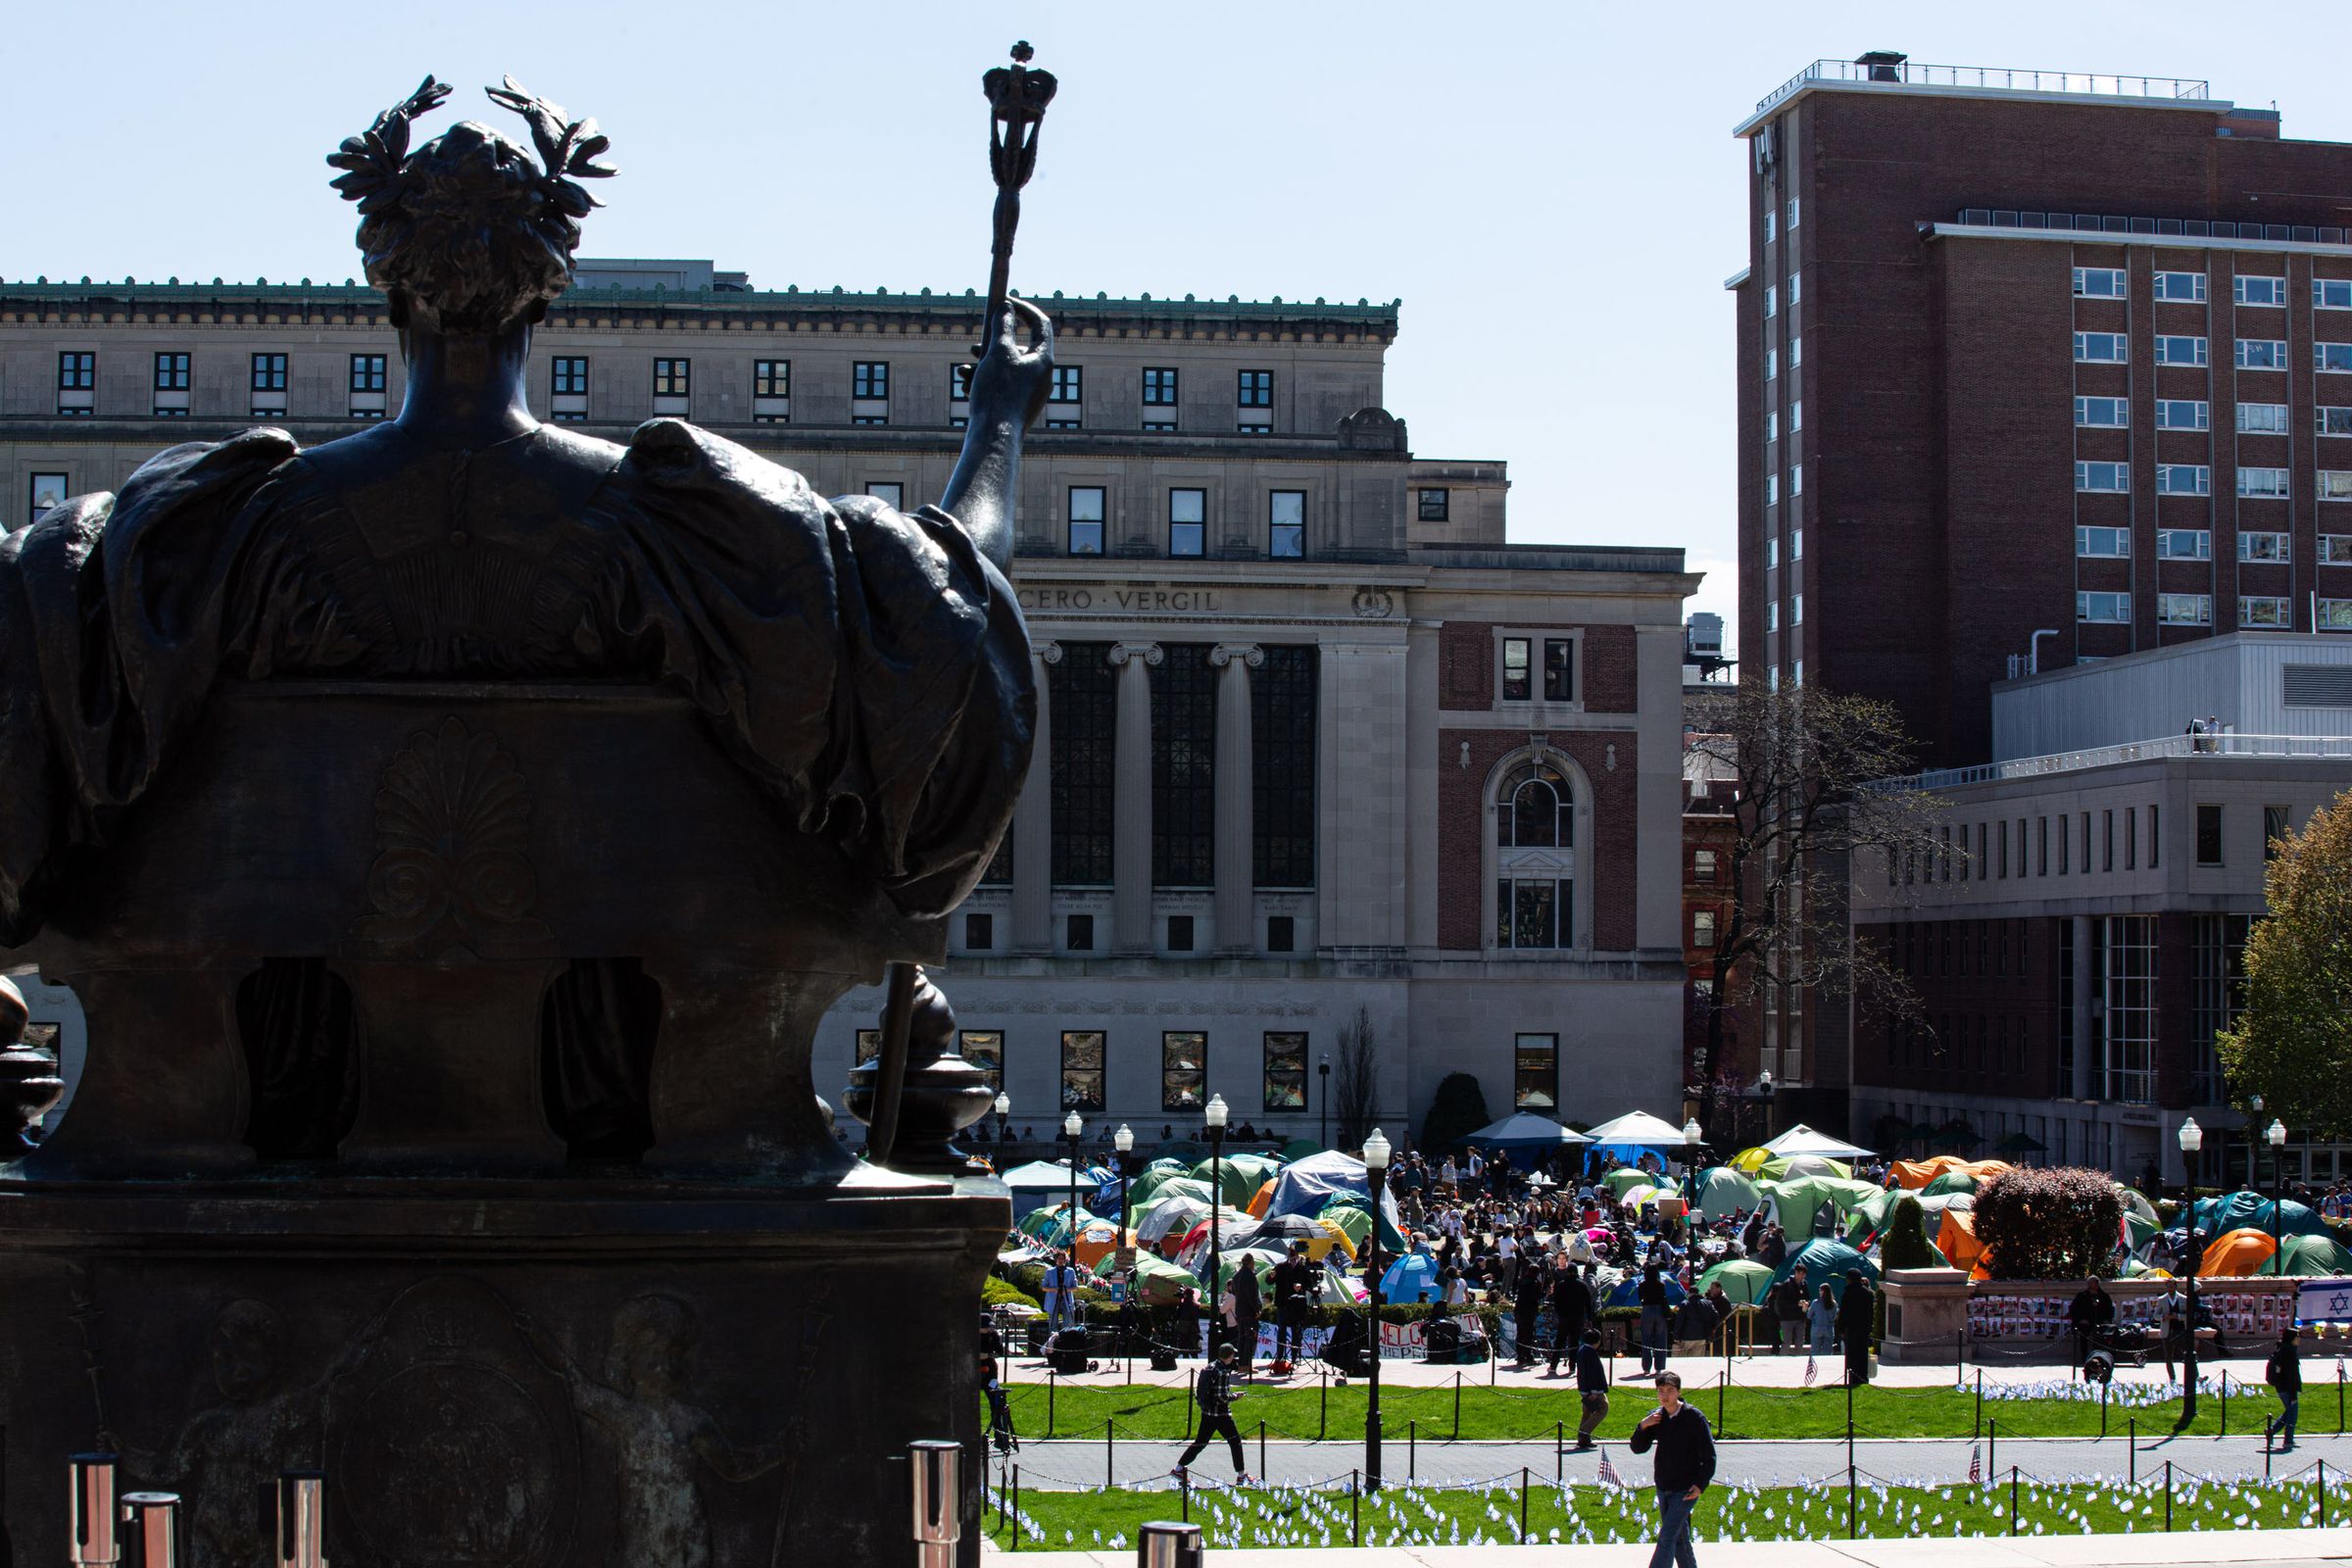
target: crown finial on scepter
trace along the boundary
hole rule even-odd
[[[1019,219],[1019,193],[1034,173],[1041,122],[1058,87],[1056,76],[1029,66],[1036,52],[1026,40],[1017,40],[1010,50],[1011,65],[993,68],[983,74],[983,87],[990,106],[990,168],[998,192],[994,210],[991,276],[981,343],[974,352],[984,353],[1003,318],[1008,286],[1009,261]]]

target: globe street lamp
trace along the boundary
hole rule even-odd
[[[1686,1152],[1685,1195],[1687,1204],[1694,1209],[1697,1200],[1697,1188],[1696,1181],[1698,1152],[1703,1140],[1703,1130],[1693,1116],[1687,1121],[1682,1131]]]
[[[2281,1210],[2283,1186],[2283,1147],[2288,1134],[2281,1120],[2275,1118],[2264,1133],[2271,1150],[2273,1161],[2273,1210],[2274,1271],[2280,1274],[2284,1273],[2283,1260],[2280,1255],[2281,1238]]]
[[[1223,1321],[1220,1279],[1222,1186],[1221,1152],[1229,1111],[1220,1095],[1212,1095],[1203,1111],[1212,1151],[1211,1240],[1208,1280],[1211,1310],[1211,1332],[1207,1351],[1213,1357],[1217,1345],[1224,1341],[1226,1326]]]
[[[1062,1130],[1068,1145],[1069,1188],[1067,1218],[1070,1234],[1068,1266],[1075,1274],[1080,1225],[1077,1192],[1078,1156],[1084,1122],[1077,1111],[1072,1110],[1064,1119]],[[1075,1296],[1073,1291],[1071,1299],[1074,1305]],[[1075,1311],[1069,1315],[1075,1319]]]
[[[1008,1141],[1008,1119],[1011,1102],[1007,1093],[1000,1091],[995,1099],[993,1107],[999,1123],[998,1138],[1001,1146]]]
[[[1392,1152],[1391,1146],[1376,1127],[1367,1138],[1362,1150],[1371,1220],[1366,1247],[1365,1278],[1368,1287],[1365,1342],[1370,1359],[1365,1444],[1365,1474],[1367,1491],[1378,1492],[1382,1479],[1380,1393],[1381,1348],[1379,1312],[1381,1304],[1380,1224],[1383,1218],[1387,1169]]]
[[[2184,1255],[2186,1343],[2182,1354],[2184,1390],[2182,1407],[2175,1432],[2184,1430],[2195,1418],[2199,1377],[2197,1336],[2197,1269],[2201,1261],[2202,1247],[2194,1213],[2196,1199],[2195,1169],[2197,1156],[2202,1148],[2203,1132],[2193,1117],[2186,1117],[2176,1134],[2183,1157],[2185,1205],[2188,1217]]]
[[[1135,1136],[1123,1122],[1112,1137],[1120,1180],[1120,1234],[1118,1240],[1118,1248],[1123,1256],[1127,1249],[1127,1235],[1131,1222],[1128,1195],[1130,1175],[1130,1156],[1134,1148]]]

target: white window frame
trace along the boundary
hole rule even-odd
[[[1791,465],[1789,471],[1789,494],[1792,499],[1803,494],[1803,464]]]
[[[2132,595],[2127,591],[2078,591],[2078,622],[2087,624],[2130,624]],[[2093,608],[2115,612],[2110,614],[2093,615]]]
[[[1792,399],[1789,405],[1789,420],[1788,429],[1791,436],[1802,431],[1802,421],[1803,399]]]
[[[2154,364],[2162,366],[2202,368],[2208,365],[2208,341],[2205,337],[2182,334],[2157,334],[2154,339]],[[2187,345],[2184,357],[2168,350],[2168,345]]]
[[[2286,302],[2286,279],[2283,275],[2250,274],[2240,273],[2233,277],[2232,300],[2235,305],[2268,308],[2283,307]],[[2264,290],[2270,297],[2250,300],[2247,296],[2249,283],[2268,285]]]
[[[2124,299],[2128,293],[2128,277],[2126,269],[2077,266],[2073,270],[2073,295],[2080,298]],[[2112,285],[2093,288],[2094,283]]]
[[[1764,504],[1768,509],[1778,505],[1780,480],[1778,473],[1768,473],[1764,478]]]
[[[1801,271],[1790,271],[1787,278],[1787,303],[1792,307],[1801,302]]]
[[[2275,629],[2291,627],[2291,600],[2283,596],[2241,596],[2238,601],[2238,623],[2241,628],[2260,628]],[[2256,613],[2257,607],[2261,607],[2263,613]]]
[[[2210,466],[2204,465],[2161,464],[2156,465],[2156,492],[2160,495],[2188,495],[2203,496],[2210,494]]]
[[[1766,606],[1766,632],[1771,633],[1776,632],[1780,629],[1779,603],[1777,599],[1768,599]]]
[[[2127,428],[2129,424],[2129,400],[2122,397],[2078,395],[2075,399],[2076,417],[2075,422],[2078,428]],[[2115,418],[2101,419],[2088,416],[2094,414],[2113,412]]]
[[[2291,474],[2288,468],[2265,466],[2241,466],[2236,471],[2236,495],[2242,499],[2289,499],[2291,495]],[[2254,480],[2257,475],[2274,476],[2275,488],[2268,479],[2258,485]]]
[[[2177,271],[2159,270],[2154,273],[2152,282],[2153,298],[2156,302],[2184,303],[2204,303],[2207,299],[2207,275],[2200,271]],[[2186,288],[2182,293],[2167,292],[2175,280],[2185,280]]]
[[[2315,407],[2315,435],[2323,436],[2352,437],[2352,406],[2339,406],[2320,405]],[[2330,429],[2331,421],[2335,427]]]
[[[2210,426],[2210,404],[2203,400],[2181,399],[2158,399],[2155,404],[2155,427],[2160,430],[2207,431]],[[2190,411],[2186,422],[2168,416],[2168,411]]]
[[[1776,286],[1767,285],[1764,291],[1763,302],[1763,318],[1768,320],[1775,318],[1778,314],[1778,291]]]
[[[2317,620],[2315,629],[2322,631],[2352,631],[2352,599],[2323,599],[2317,601]]]
[[[2098,494],[2128,494],[2131,489],[2131,465],[2127,462],[2105,462],[2078,461],[2075,466],[2076,471],[2075,489],[2078,493]],[[2112,470],[2116,482],[2111,485],[2093,485],[2089,481],[2098,470]]]
[[[1779,440],[1779,416],[1777,411],[1767,411],[1765,415],[1764,440],[1768,444]]]
[[[2352,310],[2352,278],[2330,278],[2315,277],[2311,279],[2312,305],[2314,310]]]
[[[2234,340],[2234,368],[2240,369],[2273,370],[2283,371],[2287,367],[2287,341],[2282,339],[2239,339]],[[2249,351],[2259,346],[2269,353],[2269,363],[2249,364]]]
[[[2246,563],[2283,563],[2289,559],[2290,542],[2288,533],[2264,530],[2248,530],[2237,533],[2237,560]]]
[[[2157,620],[2162,625],[2211,625],[2211,596],[2207,594],[2181,593],[2158,593],[2157,598]]]
[[[1790,530],[1790,540],[1789,558],[1792,563],[1803,558],[1803,530],[1801,526]]]
[[[1789,354],[1788,363],[1791,369],[1802,367],[1802,336],[1791,336],[1789,340]]]
[[[1772,381],[1778,377],[1778,356],[1776,348],[1768,347],[1764,351],[1763,368],[1765,381]]]
[[[2201,561],[2210,560],[2211,546],[2211,531],[2206,529],[2160,528],[2157,532],[2157,560]]]
[[[2313,345],[2314,373],[2352,373],[2352,342],[2336,341],[2315,341]]]
[[[2255,402],[2251,403],[2237,403],[2236,427],[2239,433],[2287,434],[2288,404]],[[2248,423],[2248,415],[2258,413],[2263,415],[2268,422]]]
[[[2081,364],[2130,364],[2129,341],[2126,333],[2078,331],[2074,335],[2074,361]],[[2113,354],[2106,357],[2093,356],[2086,351],[2094,341],[2113,350]]]
[[[2322,502],[2352,502],[2352,469],[2318,469],[2315,474],[2315,498]]]
[[[2317,539],[2317,561],[2319,564],[2352,565],[2352,534],[2321,533]]]
[[[2130,528],[2090,525],[2077,525],[2076,553],[2079,559],[2130,559],[2132,555],[2132,537]],[[2097,544],[2115,544],[2118,548],[2107,550],[2092,548]]]

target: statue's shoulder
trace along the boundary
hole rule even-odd
[[[616,477],[688,504],[697,499],[821,518],[831,510],[799,472],[727,439],[681,419],[660,418],[642,423],[633,433]]]

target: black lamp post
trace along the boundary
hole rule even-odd
[[[1368,1491],[1378,1492],[1382,1481],[1382,1441],[1380,1399],[1380,1307],[1382,1303],[1379,1228],[1383,1212],[1387,1168],[1393,1149],[1377,1128],[1367,1138],[1363,1150],[1371,1222],[1366,1245],[1365,1278],[1368,1287],[1365,1342],[1370,1359],[1365,1441],[1365,1483]]]
[[[1077,1193],[1078,1157],[1084,1122],[1077,1111],[1072,1110],[1065,1118],[1062,1131],[1068,1145],[1069,1188],[1067,1218],[1070,1236],[1069,1250],[1069,1266],[1075,1272],[1077,1261],[1077,1247],[1080,1231],[1079,1206]]]
[[[2274,1206],[2273,1210],[2274,1273],[2284,1274],[2284,1261],[2281,1255],[2281,1219],[2280,1208],[2283,1199],[2283,1146],[2288,1135],[2281,1120],[2274,1118],[2265,1132],[2265,1140],[2270,1146],[2273,1160],[2272,1181]]]
[[[1113,1136],[1113,1144],[1120,1180],[1120,1232],[1117,1243],[1118,1249],[1123,1254],[1127,1246],[1127,1233],[1131,1225],[1131,1216],[1128,1199],[1130,1172],[1130,1156],[1134,1148],[1135,1136],[1127,1125],[1122,1123]]]
[[[1328,1150],[1330,1137],[1329,1118],[1329,1079],[1331,1069],[1329,1052],[1320,1053],[1318,1063],[1318,1100],[1321,1115],[1319,1141]]]
[[[2249,1097],[2250,1113],[2247,1118],[2245,1132],[2247,1151],[2247,1190],[2258,1191],[2258,1173],[2257,1162],[2258,1147],[2263,1137],[2260,1125],[2261,1114],[2265,1107],[2263,1096],[2257,1094]]]
[[[1212,1329],[1207,1351],[1213,1358],[1217,1345],[1224,1342],[1226,1331],[1221,1305],[1222,1286],[1220,1269],[1221,1251],[1222,1172],[1221,1153],[1229,1111],[1220,1095],[1212,1095],[1202,1112],[1212,1149],[1211,1244],[1208,1278]]]
[[[1703,1131],[1694,1116],[1688,1120],[1682,1130],[1686,1153],[1685,1198],[1687,1205],[1694,1214],[1698,1199],[1697,1179],[1700,1151],[1703,1141]]]
[[[2203,1140],[2203,1132],[2192,1116],[2182,1121],[2176,1136],[2184,1160],[2185,1206],[2188,1218],[2185,1250],[2185,1345],[2182,1357],[2184,1391],[2181,1411],[2175,1431],[2184,1430],[2195,1419],[2199,1377],[2197,1335],[2197,1270],[2201,1260],[2202,1247],[2194,1213],[2196,1198],[2195,1164]]]

